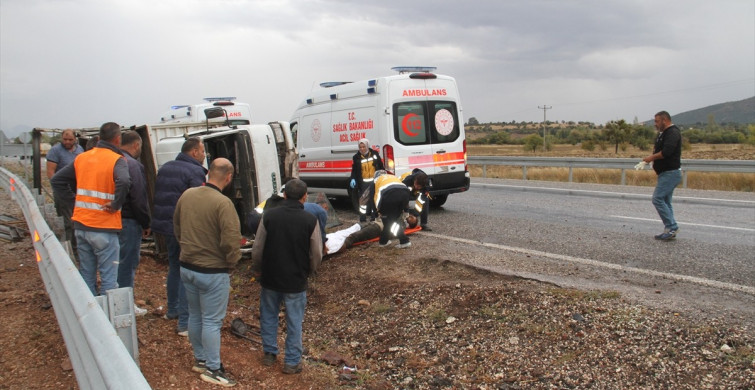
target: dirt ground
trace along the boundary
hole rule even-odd
[[[379,250],[375,244],[362,245],[327,259],[310,286],[303,338],[307,353],[301,375],[281,374],[281,358],[272,369],[260,365],[260,346],[230,334],[230,322],[236,317],[253,326],[257,325],[259,285],[250,281],[249,260],[244,260],[232,275],[232,291],[222,336],[222,360],[241,389],[544,389],[595,388],[755,389],[755,331],[723,319],[701,319],[687,313],[652,309],[630,301],[614,291],[586,291],[558,288],[547,284],[488,273],[456,264],[451,258],[423,257],[421,247],[439,244],[421,232],[414,235],[412,248]],[[0,243],[0,389],[62,389],[77,388],[55,317],[37,269],[29,238],[15,243]],[[188,340],[175,334],[175,321],[164,320],[166,264],[144,255],[136,277],[135,299],[151,313],[137,319],[141,370],[154,389],[202,389],[219,388],[203,382],[190,370],[193,360]],[[0,190],[1,212],[21,218],[20,212],[4,190]]]

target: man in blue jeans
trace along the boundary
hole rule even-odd
[[[188,336],[188,312],[184,287],[181,279],[179,261],[181,249],[174,235],[174,228],[173,224],[175,207],[179,198],[187,189],[200,186],[205,182],[206,170],[202,164],[206,158],[204,146],[201,140],[196,137],[190,137],[183,143],[181,151],[174,160],[168,162],[161,166],[158,172],[155,184],[153,218],[151,231],[165,237],[168,255],[169,267],[166,284],[167,300],[167,312],[164,318],[171,319],[178,319],[176,331],[180,336]]]
[[[233,179],[234,167],[230,161],[224,158],[216,158],[211,164],[206,185],[188,189],[181,195],[175,208],[174,229],[175,236],[181,247],[180,270],[189,310],[188,335],[194,353],[195,363],[192,370],[201,374],[200,378],[204,381],[227,387],[233,386],[237,383],[227,373],[220,359],[221,329],[226,313],[230,289],[229,271],[235,267],[241,257],[240,247],[241,237],[240,222],[232,201],[221,192]]]
[[[658,177],[657,184],[653,194],[652,201],[664,225],[664,232],[655,236],[655,239],[666,241],[674,239],[678,232],[679,228],[674,216],[672,205],[672,198],[674,190],[681,180],[681,161],[682,141],[680,129],[672,123],[669,113],[665,111],[659,111],[654,118],[655,126],[659,133],[655,142],[653,154],[642,160],[647,163],[651,163]]]
[[[303,206],[307,198],[307,185],[299,179],[294,179],[287,182],[284,189],[284,201],[280,206],[265,211],[256,233],[254,246],[252,252],[252,269],[262,287],[260,295],[260,325],[263,348],[263,356],[262,363],[267,366],[273,366],[279,352],[277,341],[278,319],[281,302],[286,304],[286,335],[283,373],[294,374],[302,371],[302,325],[307,301],[306,292],[308,284],[307,278],[316,271],[322,259],[323,243],[317,217],[305,211]]]
[[[80,273],[93,295],[103,294],[108,290],[118,288],[117,278],[120,246],[118,236],[122,228],[121,208],[126,199],[131,180],[126,161],[119,147],[121,143],[121,129],[117,123],[107,122],[101,126],[99,133],[100,140],[94,148],[77,156],[73,163],[69,164],[56,173],[50,181],[52,189],[68,208],[73,210],[72,218],[79,258]],[[99,270],[101,284],[97,289],[97,274]]]
[[[122,229],[119,235],[120,253],[120,259],[118,267],[118,287],[134,287],[135,272],[140,262],[141,239],[149,235],[149,229],[151,220],[147,194],[145,174],[143,165],[136,159],[140,156],[142,148],[142,140],[137,132],[131,130],[123,133],[120,148],[127,162],[131,183],[126,200],[122,208]],[[135,305],[134,309],[136,316],[144,316],[148,311]]]

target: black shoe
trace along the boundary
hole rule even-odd
[[[678,229],[673,229],[656,236],[655,235],[655,239],[665,241],[667,241],[675,239],[676,235],[677,235]]]
[[[302,364],[301,362],[296,365],[291,365],[285,364],[282,370],[283,374],[296,374],[301,372],[302,370]]]
[[[262,359],[262,364],[265,366],[271,366],[275,364],[277,357],[278,356],[272,353],[266,352],[265,352]]]
[[[422,231],[426,231],[428,232],[433,230],[427,225],[422,225],[420,226]]]
[[[203,381],[211,383],[220,385],[226,387],[231,387],[236,385],[237,383],[235,380],[231,379],[227,372],[226,372],[221,364],[220,368],[216,370],[212,370],[208,369],[199,376]]]
[[[199,373],[204,373],[207,369],[206,362],[204,361],[196,360],[194,366],[192,367],[192,371]]]

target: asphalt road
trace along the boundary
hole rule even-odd
[[[443,208],[430,210],[430,224],[434,231],[417,233],[412,251],[440,259],[461,262],[500,273],[529,278],[566,287],[616,290],[655,306],[670,310],[690,310],[696,313],[722,315],[755,324],[755,194],[679,189],[675,191],[674,209],[681,230],[676,240],[665,242],[655,240],[653,236],[662,232],[663,226],[650,201],[653,188],[507,180],[474,179],[470,191],[450,196]]]

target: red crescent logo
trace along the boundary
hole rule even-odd
[[[415,119],[413,118],[418,118],[418,115],[414,114],[415,113],[411,113],[403,117],[402,124],[402,128],[403,132],[411,137],[416,137],[419,133],[419,129],[417,129],[417,132],[411,132],[410,129],[409,125],[410,120]]]

